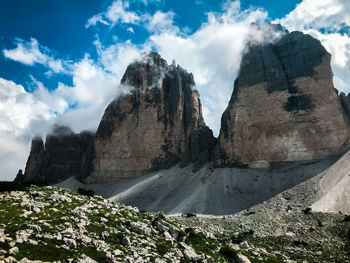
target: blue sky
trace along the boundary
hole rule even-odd
[[[15,48],[18,39],[26,41],[34,37],[42,46],[49,47],[58,56],[68,60],[79,60],[88,52],[93,59],[97,57],[95,46],[92,44],[98,34],[102,44],[107,45],[115,42],[115,35],[120,43],[129,40],[135,43],[143,43],[151,34],[141,26],[133,26],[135,33],[128,32],[129,25],[117,26],[111,29],[106,27],[91,28],[85,29],[86,21],[94,15],[106,9],[114,1],[82,0],[33,0],[29,1],[21,0],[1,0],[0,5],[0,50]],[[195,32],[206,19],[206,13],[214,11],[219,12],[222,8],[224,1],[212,0],[200,0],[194,1],[178,0],[176,1],[151,1],[147,6],[141,1],[130,1],[130,10],[140,13],[148,12],[153,13],[159,10],[163,12],[171,11],[175,13],[174,24],[180,28],[188,28],[188,32]],[[47,77],[42,75],[47,71],[45,67],[38,65],[30,67],[1,56],[0,61],[0,77],[10,80],[23,85],[25,89],[29,91],[33,88],[31,75],[41,81],[50,90],[57,88],[57,80],[72,86],[72,77],[63,74]],[[269,14],[271,20],[282,17],[294,9],[300,1],[292,0],[281,1],[275,0],[266,1],[262,0],[248,0],[240,2],[242,10],[252,7],[265,9]]]
[[[181,66],[194,74],[196,86],[200,93],[204,117],[207,124],[217,136],[219,131],[221,114],[225,109],[232,92],[234,80],[238,74],[241,57],[249,40],[268,42],[280,36],[274,35],[272,39],[267,39],[264,31],[259,32],[251,31],[250,23],[255,22],[264,26],[267,22],[280,23],[290,31],[297,30],[318,38],[332,56],[331,64],[334,74],[334,86],[345,93],[350,92],[350,39],[349,35],[350,21],[350,1],[345,0],[208,0],[9,0],[0,0],[0,166],[4,172],[0,176],[0,180],[13,178],[19,168],[24,168],[29,151],[31,138],[38,134],[44,137],[50,130],[53,124],[69,125],[76,133],[85,130],[95,130],[106,107],[110,101],[124,93],[125,89],[118,84],[128,64],[151,50],[156,50],[170,63],[174,60]]]

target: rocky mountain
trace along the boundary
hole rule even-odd
[[[350,99],[342,93],[338,96],[338,92],[333,88],[329,54],[318,40],[302,33],[285,31],[279,26],[271,26],[281,37],[267,43],[250,42],[242,59],[240,72],[234,84],[234,90],[229,104],[222,117],[219,139],[214,138],[212,132],[204,123],[199,95],[195,87],[193,75],[174,63],[170,65],[157,53],[153,52],[130,64],[120,82],[125,94],[109,104],[95,133],[74,134],[70,131],[56,132],[48,136],[44,145],[41,139],[34,138],[25,174],[18,173],[17,181],[37,179],[56,184],[72,176],[85,183],[97,183],[115,181],[121,186],[108,197],[118,195],[118,200],[131,201],[142,205],[144,200],[158,200],[144,206],[148,209],[162,208],[168,211],[185,209],[197,211],[215,211],[219,214],[230,210],[236,212],[265,200],[322,172],[335,162],[337,156],[349,149],[350,122]],[[210,207],[193,205],[191,200],[197,198],[209,199]],[[239,168],[266,168],[262,170],[213,169],[213,163],[215,168],[229,166]],[[149,192],[161,193],[159,197],[173,202],[164,204]],[[134,183],[142,182],[146,178],[155,185],[142,184],[132,188]],[[223,211],[213,209],[221,202],[227,203]],[[132,189],[125,198],[123,184]],[[247,195],[252,189],[260,193],[254,197]],[[218,191],[227,198],[214,198]],[[305,163],[319,161],[305,169]],[[162,193],[163,189],[180,194]],[[158,175],[165,180],[153,181]],[[270,184],[260,183],[268,178]],[[231,196],[242,202],[233,202]],[[271,174],[276,176],[272,182]],[[241,176],[248,180],[244,183]],[[186,174],[188,178],[180,177]],[[197,191],[192,188],[203,189]]]
[[[216,141],[211,130],[204,123],[199,95],[195,87],[193,75],[174,63],[170,65],[154,51],[129,65],[121,81],[121,86],[126,94],[111,102],[106,109],[98,128],[96,134],[85,132],[76,135],[67,127],[55,127],[54,131],[46,137],[45,146],[41,138],[34,138],[24,174],[18,173],[16,181],[44,180],[50,183],[56,183],[71,177],[76,177],[80,180],[91,183],[96,182],[109,181],[143,175],[149,172],[171,167],[180,162],[183,167],[194,162],[193,170],[197,170],[211,159],[211,151]]]
[[[87,132],[83,132],[79,134],[75,134],[68,127],[63,127],[55,126],[52,132],[46,138],[45,145],[41,137],[37,137],[32,140],[31,150],[28,158],[24,175],[16,177],[15,181],[29,181],[33,180],[38,181],[45,181],[51,184],[56,183],[71,177],[75,177],[79,179],[85,178],[91,173],[92,165],[92,159],[94,155],[93,144],[94,134]]]
[[[170,167],[181,161],[188,162],[195,162],[201,159],[209,160],[209,150],[213,146],[214,140],[212,133],[204,123],[199,95],[195,88],[194,76],[175,64],[170,65],[156,52],[152,52],[140,60],[129,65],[121,81],[122,86],[131,88],[131,92],[112,102],[107,108],[96,133],[94,144],[96,157],[93,162],[93,173],[87,178],[88,182],[109,181],[116,179],[139,176],[148,172]],[[199,146],[197,140],[201,140],[202,136],[204,143]]]
[[[221,128],[214,162],[216,166],[234,165],[255,168],[268,168],[283,162],[320,159],[338,152],[343,152],[349,145],[348,141],[350,133],[349,119],[339,100],[333,85],[333,75],[330,63],[331,57],[318,40],[300,32],[291,32],[285,31],[283,36],[275,43],[268,44],[250,43],[247,53],[243,56],[239,74],[234,84],[234,88],[230,102],[221,119]],[[345,105],[345,100],[342,95],[342,104]]]

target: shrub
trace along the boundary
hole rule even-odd
[[[196,217],[196,214],[191,213],[187,213],[186,215],[185,213],[185,217],[189,218],[192,217]]]
[[[349,215],[345,216],[345,218],[343,220],[343,222],[350,222],[350,215]]]
[[[304,214],[311,214],[312,213],[312,209],[309,207],[303,210]]]
[[[15,182],[3,181],[1,182],[0,183],[0,192],[15,191],[24,191],[26,187],[23,184]]]
[[[79,194],[87,196],[92,197],[95,195],[95,192],[91,189],[78,188],[78,192]]]
[[[237,252],[232,248],[226,245],[222,247],[221,247],[219,251],[219,253],[223,256],[228,260],[230,261],[228,262],[234,262],[234,260],[235,260],[237,256]]]
[[[26,191],[28,187],[32,186],[30,185],[35,185],[39,187],[47,186],[48,185],[46,182],[42,181],[34,181],[16,182],[4,181],[0,181],[0,192],[15,191]]]

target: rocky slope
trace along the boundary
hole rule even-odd
[[[243,56],[239,74],[234,84],[234,90],[228,106],[222,117],[220,135],[214,163],[218,166],[227,165],[241,165],[254,168],[265,167],[272,167],[282,162],[319,159],[344,150],[344,146],[348,144],[350,127],[348,119],[340,103],[332,82],[333,74],[330,65],[330,55],[317,39],[299,32],[286,33],[277,43],[263,45],[252,43],[247,53]]]
[[[55,126],[52,133],[48,134],[44,145],[42,138],[37,137],[32,140],[31,151],[26,166],[24,175],[19,174],[15,180],[19,182],[24,181],[29,181],[33,180],[40,181],[45,181],[50,184],[59,182],[73,176],[79,179],[84,178],[91,172],[92,166],[91,161],[93,157],[93,142],[94,134],[87,132],[83,132],[79,134],[74,134],[68,127],[63,127]]]
[[[121,85],[132,89],[130,94],[121,97],[111,103],[107,108],[96,133],[94,144],[95,148],[95,158],[93,162],[93,173],[87,178],[87,182],[108,181],[120,178],[140,176],[148,172],[170,167],[182,160],[186,162],[202,160],[207,162],[209,158],[209,150],[215,142],[212,133],[204,124],[199,96],[196,90],[193,75],[175,64],[170,65],[154,51],[140,60],[129,65],[121,81]],[[201,145],[195,140],[202,139],[205,143]]]
[[[284,191],[294,187],[320,174],[337,161],[337,156],[318,162],[297,163],[283,168],[274,170],[264,169],[222,168],[213,170],[209,165],[193,173],[191,165],[185,168],[177,166],[138,177],[125,179],[114,182],[90,184],[83,184],[72,178],[58,184],[57,186],[75,190],[80,187],[93,189],[97,193],[104,197],[124,204],[136,206],[145,211],[162,211],[167,214],[182,213],[196,213],[218,215],[224,215],[233,214],[261,203],[270,199]],[[310,195],[318,188],[309,187],[299,196]],[[306,209],[306,203],[297,209]]]
[[[81,262],[153,262],[158,263],[199,262],[203,263],[226,262],[244,263],[257,262],[332,262],[349,262],[349,238],[346,234],[350,227],[349,220],[342,215],[304,214],[300,213],[286,213],[268,210],[244,212],[235,216],[221,218],[193,217],[165,217],[161,214],[139,212],[137,208],[120,205],[97,196],[93,197],[83,196],[71,191],[50,187],[38,188],[33,186],[26,191],[0,192],[0,262]]]

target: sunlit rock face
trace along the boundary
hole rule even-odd
[[[216,166],[239,165],[258,168],[269,167],[273,164],[283,162],[319,159],[344,150],[349,138],[349,121],[345,114],[333,85],[333,75],[330,64],[331,57],[319,41],[300,32],[294,32],[290,33],[286,31],[278,41],[272,44],[251,44],[248,51],[242,58],[240,72],[234,84],[234,90],[229,104],[222,117],[219,142],[215,152],[214,162]]]
[[[155,52],[151,52],[141,60],[129,65],[121,81],[125,89],[130,89],[129,93],[110,103],[103,116],[97,131],[94,144],[96,157],[93,162],[93,173],[87,178],[87,182],[106,181],[122,178],[139,176],[148,172],[170,167],[179,162],[199,161],[201,156],[209,158],[208,149],[200,149],[199,152],[207,151],[207,154],[201,154],[190,150],[191,136],[194,131],[208,137],[207,141],[211,141],[209,149],[214,143],[212,132],[207,130],[203,120],[199,95],[195,88],[194,76],[174,63],[170,65]]]

